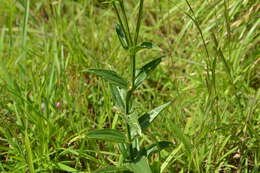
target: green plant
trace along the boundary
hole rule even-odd
[[[109,82],[112,98],[115,104],[120,110],[123,120],[125,121],[127,133],[126,135],[118,130],[112,129],[101,129],[88,132],[87,137],[90,139],[96,139],[114,142],[118,143],[119,149],[121,154],[122,160],[117,166],[109,166],[98,170],[95,172],[124,171],[131,171],[137,173],[141,172],[144,173],[148,173],[153,172],[148,162],[148,158],[154,153],[159,152],[163,149],[170,147],[173,143],[166,141],[162,141],[147,147],[141,147],[139,143],[139,138],[143,136],[142,134],[145,129],[152,123],[159,113],[172,103],[169,102],[143,114],[139,114],[133,105],[135,99],[133,93],[160,63],[164,57],[162,56],[149,62],[139,69],[136,66],[136,56],[138,52],[144,49],[151,49],[156,47],[153,43],[149,42],[138,43],[138,40],[142,17],[144,0],[140,0],[139,9],[137,17],[137,21],[134,34],[130,31],[129,22],[127,17],[123,0],[118,0],[116,1],[111,1],[119,22],[115,29],[122,47],[127,51],[131,61],[131,81],[129,82],[124,78],[114,71],[101,69],[89,69],[85,72],[93,73]]]

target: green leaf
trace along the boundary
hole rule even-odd
[[[141,43],[141,44],[136,46],[136,47],[133,48],[134,53],[136,53],[140,51],[140,50],[147,49],[154,49],[161,50],[159,47],[150,42],[145,42]]]
[[[163,60],[161,59],[165,57],[163,56],[160,57],[155,59],[151,61],[142,67],[139,71],[136,76],[135,83],[135,88],[137,88],[147,77],[160,63]]]
[[[73,168],[62,163],[57,163],[57,165],[59,168],[60,169],[64,171],[71,172],[80,172],[74,168]]]
[[[125,120],[130,127],[131,136],[134,137],[138,135],[142,136],[141,127],[138,120],[138,116],[137,113],[134,113],[124,116]]]
[[[148,159],[147,158],[143,156],[144,157],[142,157],[137,161],[129,163],[126,165],[127,167],[128,168],[135,173],[152,173],[151,169],[148,163]]]
[[[123,88],[127,88],[128,86],[128,84],[126,80],[119,75],[114,71],[110,70],[98,69],[89,69],[85,71],[88,72],[93,73],[101,77],[106,80],[110,83],[116,86]]]
[[[98,169],[93,172],[96,173],[107,173],[111,172],[116,173],[120,171],[125,171],[130,170],[128,168],[124,167],[110,166],[107,167]]]
[[[128,49],[129,48],[126,35],[124,31],[122,26],[120,24],[116,24],[116,27],[115,27],[118,38],[121,44],[124,49]]]
[[[164,110],[167,106],[168,106],[173,102],[169,102],[167,103],[162,105],[154,109],[149,112],[148,112],[141,116],[138,120],[140,125],[142,129],[142,130],[148,127],[157,116],[160,112]]]
[[[116,105],[117,106],[124,112],[125,110],[125,101],[126,93],[124,89],[121,89],[117,86],[111,84],[110,86],[110,90],[112,95],[112,98],[114,102]]]
[[[143,42],[143,44],[142,42],[140,46],[144,48],[150,49],[155,47],[153,43],[149,42]]]
[[[147,156],[148,157],[150,157],[152,154],[160,152],[162,150],[173,146],[173,143],[171,142],[166,141],[162,141],[160,142],[159,142],[150,146],[147,148],[145,148]]]
[[[90,139],[96,139],[108,141],[120,143],[125,143],[126,139],[125,135],[119,131],[114,129],[100,129],[98,130],[94,130],[87,133],[87,137]]]

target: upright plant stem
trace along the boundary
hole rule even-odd
[[[133,50],[136,45],[137,45],[139,34],[141,22],[143,7],[144,0],[140,0],[140,2],[138,16],[134,38],[134,40],[132,40],[132,38],[128,21],[127,16],[125,10],[124,3],[123,1],[119,1],[121,11],[122,11],[123,18],[121,18],[118,10],[115,3],[113,3],[113,6],[116,12],[119,22],[123,29],[123,32],[126,34],[128,43],[130,48],[129,51],[129,53],[131,60],[132,75],[131,80],[131,88],[128,92],[126,98],[126,108],[125,112],[127,116],[128,115],[130,114],[130,103],[132,100],[132,95],[135,89],[136,69],[136,52],[134,51]],[[134,158],[132,142],[131,130],[129,125],[127,123],[127,133],[129,145],[130,159],[133,160]]]
[[[120,15],[115,3],[113,3],[113,5],[115,9],[117,16],[121,26],[122,26],[123,30],[124,34],[125,33],[130,50],[133,47],[133,43],[129,26],[125,10],[123,1],[119,1],[120,7],[122,11],[123,17],[123,19],[121,19]],[[129,156],[132,161],[134,157],[133,151],[132,140],[132,139],[130,126],[127,123],[127,134],[129,146],[128,145],[129,152]],[[132,97],[132,89],[127,93],[126,100],[126,109],[125,111],[126,115],[130,114],[129,102],[131,101]],[[132,66],[134,70],[135,68],[135,59],[134,62],[134,63],[132,62]],[[132,60],[136,58],[133,58],[131,51],[128,52],[130,52],[130,56]],[[133,78],[132,81],[134,80]],[[135,83],[131,83],[133,84]],[[132,86],[133,89],[133,85]],[[133,65],[134,64],[134,67]]]
[[[132,56],[131,54],[132,64],[132,89],[131,89],[133,93],[134,88],[135,78],[136,64],[136,57],[135,52]]]

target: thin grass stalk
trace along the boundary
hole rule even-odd
[[[227,0],[224,0],[224,15],[226,26],[227,33],[228,39],[228,43],[226,44],[228,44],[227,48],[228,46],[228,52],[230,58],[231,56],[231,35],[230,20],[228,8],[229,4],[228,4]]]
[[[26,43],[27,31],[27,27],[29,15],[30,1],[31,0],[26,0],[25,3],[25,12],[23,24],[23,45],[24,53],[26,53],[25,49]]]
[[[209,83],[210,77],[209,70],[211,69],[210,64],[210,58],[208,48],[207,48],[205,40],[201,29],[198,23],[197,19],[193,10],[189,2],[187,1],[189,0],[185,0],[194,17],[193,17],[187,13],[185,13],[194,23],[198,30],[200,34],[201,38],[202,39],[204,48],[206,52],[207,57],[206,61],[207,69],[207,77],[206,81],[210,94],[211,92],[211,88],[210,90]]]
[[[33,162],[33,156],[31,148],[30,141],[28,135],[27,128],[25,131],[24,141],[26,150],[27,158],[27,162],[29,169],[29,171],[30,173],[34,173],[35,172]]]
[[[207,57],[206,61],[207,69],[207,84],[209,87],[209,78],[210,80],[209,75],[209,71],[210,67],[209,63],[210,65],[209,61],[210,63],[209,57],[209,53],[207,48],[206,43],[201,30],[197,21],[195,17],[194,18],[190,15],[187,13],[185,13],[194,23],[200,34],[201,38],[203,42],[203,45],[205,49]]]
[[[223,53],[220,47],[219,48],[219,44],[215,35],[212,31],[211,34],[213,41],[215,45],[215,50],[217,54],[221,59],[223,62],[225,69],[226,72],[228,76],[228,80],[230,84],[235,90],[235,95],[238,103],[241,109],[242,107],[243,109],[243,106],[241,102],[241,97],[236,93],[238,93],[238,89],[236,85],[235,85],[233,81],[232,70],[229,65],[225,58]],[[241,115],[243,111],[243,110],[242,108],[241,111]]]
[[[233,78],[231,73],[232,71],[227,62],[224,56],[222,51],[221,50],[219,46],[219,44],[215,35],[212,31],[211,34],[211,35],[213,39],[215,46],[216,49],[218,54],[223,62],[227,73],[229,78],[230,82],[233,83],[232,80],[233,82]]]
[[[193,10],[188,0],[185,0],[189,8],[193,15],[193,17],[187,13],[186,14],[195,24],[195,25],[199,32],[201,37],[206,54],[207,58],[206,59],[207,70],[205,71],[207,72],[206,79],[206,83],[208,90],[209,94],[209,98],[211,98],[210,104],[209,102],[208,104],[209,108],[211,107],[214,112],[213,114],[218,116],[217,117],[216,119],[218,123],[219,118],[218,101],[218,96],[216,86],[216,63],[217,59],[216,58],[212,59],[210,59],[209,51],[208,50],[203,34],[197,19]],[[213,105],[216,105],[214,108]],[[211,71],[211,76],[210,74]]]
[[[27,53],[26,44],[27,36],[28,24],[29,12],[30,4],[30,0],[25,0],[24,3],[25,8],[25,12],[23,22],[22,40],[22,55],[21,57],[17,59],[15,63],[19,63],[19,61],[23,58],[25,58]]]
[[[224,0],[224,17],[225,19],[227,32],[229,44],[231,40],[231,35],[230,20],[228,8],[228,4],[227,0]]]

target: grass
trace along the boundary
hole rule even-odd
[[[91,130],[99,128],[121,128],[123,124],[111,100],[111,96],[107,91],[108,84],[99,78],[81,71],[88,68],[104,68],[119,71],[125,78],[131,78],[125,68],[131,62],[125,58],[127,55],[121,47],[114,30],[116,18],[111,6],[104,4],[99,1],[52,1],[26,0],[22,1],[4,0],[0,2],[0,168],[0,172],[71,172],[75,171],[90,172],[107,164],[115,165],[119,159],[118,149],[115,145],[100,141],[89,140],[85,135]],[[162,64],[142,86],[143,92],[134,92],[138,98],[136,105],[139,110],[143,111],[171,100],[176,100],[157,120],[145,134],[141,144],[146,145],[165,139],[174,143],[175,147],[162,152],[150,159],[154,166],[159,163],[164,172],[260,172],[260,135],[259,50],[259,21],[258,17],[259,5],[254,1],[231,0],[213,1],[189,1],[190,6],[184,1],[168,0],[162,1],[150,0],[144,2],[144,22],[139,33],[141,41],[154,41],[167,57]],[[157,55],[157,51],[150,53],[142,52],[136,59],[137,63],[142,65]],[[138,13],[138,0],[133,0],[126,3],[127,15]],[[136,20],[132,17],[128,23],[133,24]]]

